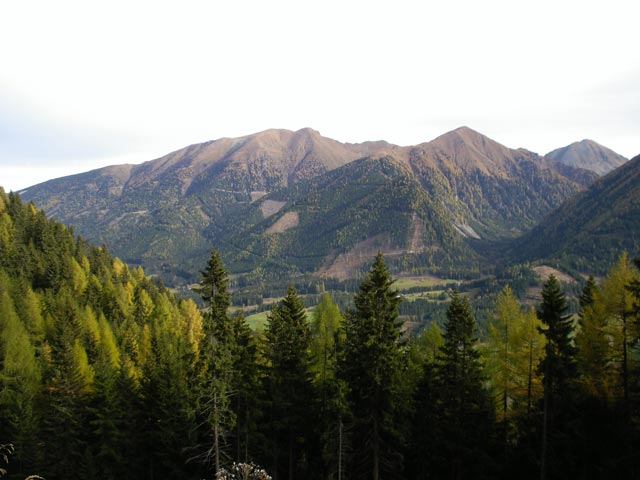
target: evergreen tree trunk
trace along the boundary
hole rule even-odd
[[[220,470],[220,457],[219,434],[219,423],[217,420],[214,424],[214,451],[215,465],[214,472],[216,477]],[[217,417],[218,413],[218,394],[214,392],[214,417]]]
[[[550,395],[549,388],[545,388],[544,392],[543,409],[543,423],[542,436],[541,459],[540,476],[540,480],[545,480],[546,476],[547,450],[548,439],[549,407],[549,397]],[[549,377],[548,376],[548,372],[545,373],[545,378]]]

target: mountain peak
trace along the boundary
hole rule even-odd
[[[620,166],[626,162],[626,158],[590,139],[585,139],[561,148],[549,152],[546,157],[569,166],[587,169],[593,171],[599,175],[603,175]]]
[[[476,137],[481,137],[488,138],[482,134],[475,130],[474,130],[467,126],[461,126],[456,128],[437,137],[434,141],[444,138],[459,138],[470,139]]]
[[[476,169],[496,175],[505,175],[510,169],[510,165],[516,163],[515,155],[516,151],[512,150],[484,135],[466,126],[461,126],[434,139],[428,145],[435,150],[436,154],[440,159],[444,157],[453,162],[456,166],[465,170],[471,170]]]
[[[308,127],[304,127],[293,133],[298,134],[302,134],[312,136],[321,136],[320,132],[312,128]]]

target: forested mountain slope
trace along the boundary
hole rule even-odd
[[[321,136],[310,128],[294,132],[276,129],[236,139],[224,139],[192,146],[144,164],[116,166],[45,182],[20,193],[46,210],[47,214],[71,226],[95,244],[105,243],[118,256],[164,278],[170,285],[191,282],[213,246],[218,248],[234,273],[246,272],[262,265],[268,274],[297,273],[350,276],[358,271],[347,257],[383,244],[385,250],[399,254],[397,263],[392,262],[393,271],[435,271],[446,267],[448,259],[465,257],[464,272],[475,259],[462,244],[466,238],[486,240],[513,237],[529,229],[546,214],[586,186],[597,176],[591,172],[563,165],[523,149],[512,150],[464,126],[419,146],[399,147],[381,141],[347,145]],[[380,193],[379,174],[362,170],[376,162],[394,164],[383,176],[386,190]],[[332,268],[336,260],[348,266]],[[438,255],[425,255],[427,246]],[[360,167],[351,166],[360,158]]]
[[[457,262],[459,271],[477,271],[478,258],[464,242],[443,206],[424,189],[402,161],[387,156],[382,158],[369,158],[358,160],[326,174],[271,194],[248,206],[219,226],[220,230],[210,232],[213,239],[228,256],[232,271],[255,273],[257,267],[268,277],[313,272],[317,275],[343,279],[352,278],[377,251],[383,252],[391,264],[406,262],[417,272],[429,268],[434,272],[449,274]],[[279,208],[276,213],[270,213],[268,206]]]
[[[193,301],[176,299],[168,290],[149,281],[140,267],[132,269],[108,253],[104,247],[93,247],[59,223],[46,218],[43,212],[0,189],[0,445],[14,444],[16,454],[8,468],[15,473],[38,473],[47,478],[142,478],[146,475],[173,478],[172,470],[195,473],[200,465],[184,465],[188,456],[183,447],[195,444],[193,418],[196,399],[189,385],[199,363],[203,326],[202,315]]]
[[[267,468],[248,478],[300,478],[316,480],[338,476],[384,478],[581,478],[621,478],[638,469],[638,458],[627,453],[638,449],[638,369],[640,274],[623,253],[599,284],[590,278],[580,293],[578,322],[570,315],[563,287],[553,275],[543,283],[539,308],[522,305],[507,285],[488,306],[490,323],[482,343],[470,300],[455,289],[445,301],[446,315],[442,330],[434,320],[408,342],[398,308],[404,300],[381,255],[377,254],[344,316],[326,291],[310,315],[293,285],[271,308],[264,333],[251,334],[241,314],[231,314],[227,272],[214,250],[201,273],[200,292],[205,308],[201,314],[193,302],[176,299],[167,289],[148,280],[141,268],[130,268],[101,247],[93,247],[41,211],[0,189],[0,467],[13,479],[36,473],[51,480],[97,478],[129,480],[231,478],[224,470]],[[323,177],[297,183],[296,195],[271,202],[306,202],[330,189],[325,182],[341,185],[339,203],[365,201],[371,221],[349,218],[347,222],[373,229],[377,214],[396,214],[398,230],[423,201],[433,239],[446,244],[455,231],[441,226],[436,211],[403,161],[386,157],[356,161]],[[611,174],[593,187],[636,196],[636,170],[626,172],[630,184]],[[344,179],[362,178],[362,191]],[[367,197],[375,183],[374,199]]]
[[[546,259],[555,261],[566,267],[582,272],[602,273],[613,263],[622,250],[626,250],[631,255],[636,255],[640,248],[640,155],[625,164],[594,183],[590,188],[567,201],[527,234],[513,241],[511,247],[511,258],[521,261],[526,260]]]

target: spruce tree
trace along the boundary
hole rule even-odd
[[[236,462],[248,463],[254,460],[259,447],[262,442],[258,435],[258,424],[261,414],[259,407],[263,394],[258,363],[258,344],[242,313],[238,312],[232,317],[235,341],[234,364],[234,375],[232,389],[234,393],[232,405],[236,421],[235,430],[233,434],[235,447]]]
[[[576,358],[577,350],[573,342],[574,324],[571,315],[566,314],[568,307],[565,294],[555,276],[551,275],[548,280],[544,283],[542,293],[542,303],[538,311],[538,316],[544,325],[542,331],[546,337],[545,357],[541,363],[541,369],[544,374],[543,384],[545,389],[557,395],[571,385],[572,380],[577,377]]]
[[[544,395],[543,400],[542,451],[541,456],[541,480],[550,477],[560,476],[565,472],[572,472],[575,467],[571,455],[569,442],[571,417],[570,409],[577,377],[577,351],[574,341],[574,325],[571,315],[565,314],[568,309],[565,294],[555,276],[551,275],[543,285],[541,305],[537,313],[539,318],[544,325],[542,331],[546,337],[545,354],[539,368],[543,376]]]
[[[407,458],[406,477],[414,480],[433,478],[433,473],[436,461],[433,454],[436,449],[437,443],[441,437],[437,431],[438,409],[436,395],[437,390],[436,385],[435,364],[444,341],[442,331],[434,320],[413,339],[411,352],[413,367],[417,372],[417,382],[415,390],[413,410],[411,418],[410,436],[407,448]]]
[[[222,442],[235,423],[235,417],[232,410],[230,397],[232,393],[234,359],[233,361],[235,339],[233,323],[227,313],[230,303],[230,294],[228,290],[228,276],[218,252],[213,250],[205,268],[201,273],[202,277],[199,288],[197,289],[206,305],[203,328],[204,332],[202,352],[207,372],[203,379],[201,403],[201,409],[205,412],[206,422],[209,426],[212,445],[208,450],[207,459],[213,463],[214,474],[221,470],[224,459]]]
[[[401,346],[401,323],[398,319],[398,308],[401,298],[392,287],[393,282],[384,262],[383,256],[379,253],[354,298],[355,309],[347,312],[345,318],[345,339],[344,356],[340,366],[342,375],[348,387],[348,399],[351,415],[351,434],[354,439],[350,469],[352,478],[369,478],[373,480],[400,477],[403,469],[401,451],[405,432],[406,412],[408,399],[403,397],[402,378],[405,360]]]
[[[440,444],[435,448],[437,471],[442,476],[449,475],[452,479],[479,478],[486,474],[490,462],[489,457],[493,436],[493,426],[494,412],[490,397],[484,387],[484,381],[475,332],[475,320],[468,299],[454,291],[447,312],[447,321],[445,325],[444,342],[436,367],[436,394],[439,413],[437,430],[441,436]]]
[[[273,307],[268,317],[266,333],[266,359],[268,363],[266,386],[270,403],[270,409],[268,421],[269,431],[266,435],[270,444],[272,461],[271,473],[275,480],[286,478],[290,480],[301,478],[308,478],[309,459],[313,453],[310,447],[313,423],[316,419],[315,396],[312,383],[311,334],[303,304],[294,287],[290,286],[284,299]]]

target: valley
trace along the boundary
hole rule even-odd
[[[132,265],[138,265],[183,295],[194,297],[189,289],[211,249],[218,249],[230,271],[234,305],[250,315],[260,315],[269,305],[267,298],[278,298],[291,282],[313,303],[322,291],[351,292],[377,252],[381,252],[401,285],[432,277],[440,287],[405,291],[405,318],[418,326],[434,315],[441,286],[453,281],[465,292],[488,302],[492,283],[522,284],[520,295],[528,298],[526,282],[534,284],[543,263],[580,282],[588,274],[602,274],[623,250],[637,251],[633,204],[632,181],[608,191],[611,176],[633,177],[640,167],[594,142],[579,142],[542,156],[523,149],[511,149],[469,128],[461,127],[417,146],[402,147],[382,142],[343,144],[307,128],[299,131],[270,130],[234,139],[227,138],[188,147],[140,165],[115,166],[46,182],[20,192],[20,196],[44,209],[47,215],[63,222],[95,244],[106,244],[110,252]],[[619,213],[614,236],[606,236],[596,249],[585,246],[577,227],[602,224],[601,220],[586,221],[584,217],[613,208]],[[598,199],[617,195],[608,206],[576,206],[580,198]],[[568,242],[554,237],[566,228]],[[600,175],[618,165],[623,165],[602,179]],[[562,218],[568,227],[559,227],[557,218]]]

